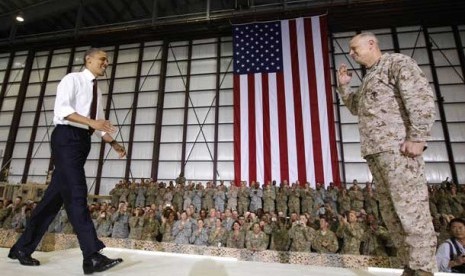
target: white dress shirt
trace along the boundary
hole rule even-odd
[[[57,93],[54,108],[54,117],[53,121],[55,125],[69,125],[86,129],[90,128],[86,125],[85,125],[69,121],[64,118],[69,115],[75,113],[86,117],[90,117],[90,109],[93,96],[93,81],[95,77],[87,68],[81,72],[69,73],[61,80],[57,88]],[[102,97],[100,89],[98,89],[97,96],[97,108],[96,119],[104,119],[104,111],[101,103]],[[106,132],[99,131],[95,131],[101,135],[102,137]]]
[[[451,239],[448,239],[438,247],[436,254],[436,259],[439,271],[442,272],[451,272],[451,268],[449,268],[449,263],[451,260],[451,253],[450,249],[452,248],[452,254],[454,258],[459,255],[461,255],[465,253],[465,249],[461,243],[457,242],[460,252],[456,252],[456,250],[452,243]]]

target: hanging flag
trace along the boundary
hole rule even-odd
[[[302,184],[308,181],[313,186],[318,182],[327,185],[331,182],[339,183],[339,176],[334,119],[330,78],[326,16],[237,25],[233,25],[234,99],[234,160],[236,185],[242,180],[264,183],[274,180],[279,184],[283,179],[291,183],[297,180]]]

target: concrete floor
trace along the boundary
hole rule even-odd
[[[373,275],[380,276],[396,276],[401,275],[402,271],[398,269],[390,269],[370,268],[366,270],[311,266],[290,264],[266,263],[239,261],[233,258],[214,257],[157,252],[114,248],[106,248],[103,252],[107,257],[114,258],[119,257],[123,258],[124,262],[109,270],[95,275],[126,275],[189,276],[304,276],[369,276]],[[83,275],[82,268],[82,257],[79,249],[70,249],[62,251],[46,252],[36,252],[32,255],[41,262],[41,266],[33,267],[21,266],[18,261],[7,258],[9,248],[0,248],[0,276],[19,276],[26,275],[30,276]],[[446,275],[457,275],[459,274],[436,273],[435,276]]]

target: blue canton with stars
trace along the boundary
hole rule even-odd
[[[234,74],[262,73],[277,72],[282,70],[283,66],[282,57],[281,34],[280,21],[275,22],[259,23],[240,25],[233,26],[233,47],[234,51],[233,55],[234,61]]]

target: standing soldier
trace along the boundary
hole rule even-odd
[[[133,208],[137,207],[136,206],[136,200],[137,194],[136,183],[133,181],[132,181],[129,187],[128,192],[127,201],[129,206]]]
[[[146,194],[146,205],[152,206],[151,205],[156,203],[156,196],[158,192],[158,184],[156,184],[152,179],[149,183]]]
[[[144,182],[140,182],[142,183],[137,183],[137,191],[136,204],[135,206],[141,207],[145,207],[145,199],[146,195],[147,187]]]
[[[239,197],[238,195],[239,200],[238,205],[238,211],[240,215],[242,215],[246,212],[248,211],[249,205],[249,198],[250,192],[249,194],[249,189],[246,185],[246,182],[244,181],[241,182],[241,187],[239,191]]]
[[[364,197],[363,193],[358,184],[357,180],[355,180],[354,179],[353,184],[349,191],[349,196],[351,199],[351,209],[357,211],[355,212],[360,212],[364,205]]]
[[[212,208],[214,208],[214,202],[213,198],[214,196],[215,190],[212,186],[212,184],[209,180],[206,184],[206,187],[203,194],[202,208],[206,209],[204,210],[209,210]]]
[[[263,207],[264,212],[273,213],[275,212],[275,204],[276,194],[269,181],[268,181],[263,192],[264,209]]]
[[[313,213],[314,199],[314,191],[310,186],[310,184],[311,183],[307,182],[301,187],[300,191],[301,201],[301,206],[302,212],[303,214],[308,213]]]
[[[289,189],[287,185],[281,184],[279,188],[278,187],[278,191],[276,194],[276,208],[278,212],[282,212],[283,214],[283,216],[287,216],[288,212],[288,199]]]
[[[226,197],[225,186],[222,184],[218,186],[217,189],[214,194],[214,201],[216,210],[217,210],[222,213],[223,212],[224,212]]]
[[[182,210],[183,204],[183,195],[184,193],[182,184],[178,183],[178,185],[177,183],[173,192],[173,196],[172,203],[176,211],[179,212]]]
[[[358,114],[362,156],[366,159],[375,182],[383,218],[398,250],[398,257],[405,267],[403,276],[418,275],[432,275],[437,269],[435,258],[436,238],[429,209],[427,186],[422,155],[431,132],[435,117],[435,106],[433,92],[425,75],[413,59],[401,54],[382,54],[376,36],[371,33],[362,33],[353,37],[350,42],[350,55],[359,64],[366,67],[367,71],[358,90],[354,93],[350,87],[351,75],[344,64],[339,67],[337,75],[339,93],[346,106],[354,116]]]
[[[300,191],[298,186],[297,183],[293,183],[289,193],[288,202],[289,213],[295,213],[298,215],[300,215]]]
[[[194,184],[189,181],[187,186],[184,192],[183,199],[183,209],[181,210],[187,210],[192,203],[192,201],[194,194]],[[181,211],[180,209],[179,211]]]
[[[229,188],[229,189],[227,192],[227,209],[229,209],[233,211],[235,211],[237,210],[238,200],[238,187],[233,184],[235,183],[231,182]]]
[[[251,185],[250,194],[250,204],[249,211],[254,212],[256,213],[258,209],[260,209],[262,208],[262,204],[263,192],[261,188],[260,189],[260,184],[255,182],[256,181],[252,181]]]

